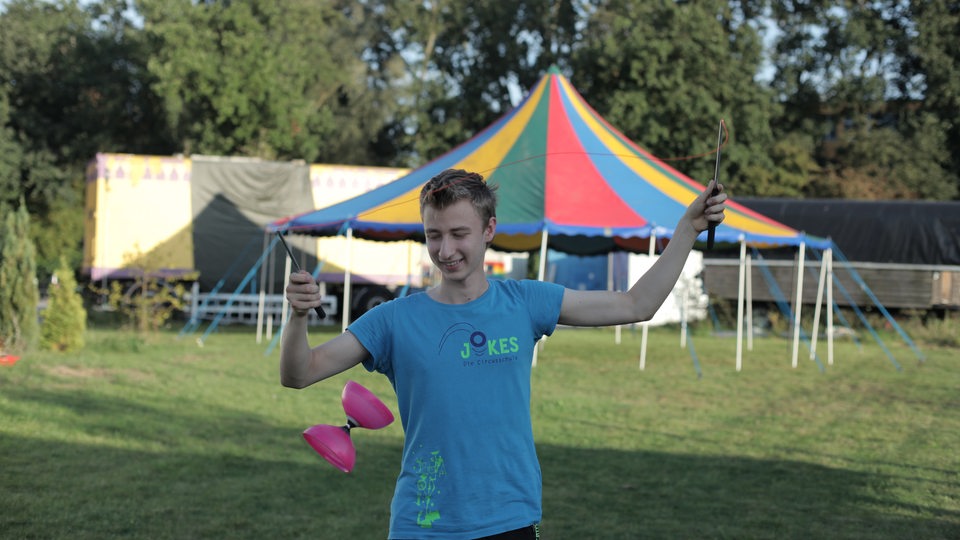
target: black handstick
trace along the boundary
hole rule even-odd
[[[719,178],[718,178],[721,153],[721,147],[723,132],[723,121],[721,118],[719,128],[715,167],[714,186],[711,193],[711,197],[719,194]],[[708,225],[707,249],[713,249],[715,238],[715,230],[718,224],[715,222],[710,222]]]
[[[289,246],[285,241],[281,232],[278,231],[276,234],[285,248],[297,271],[301,271],[301,268]],[[318,305],[314,308],[316,312],[320,319],[326,318],[326,314],[322,307]]]

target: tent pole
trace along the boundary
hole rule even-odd
[[[649,321],[640,322],[641,326],[641,350],[639,364],[639,370],[645,370],[645,365],[647,344]],[[656,250],[656,234],[652,229],[649,239],[648,255],[652,258],[655,256]]]
[[[805,261],[805,240],[801,240],[798,257],[797,284],[795,302],[794,331],[792,363],[792,367],[796,368],[798,364],[799,343],[802,305],[802,290]]]
[[[544,228],[541,235],[540,258],[538,268],[538,281],[544,281],[547,255],[548,235],[548,231]]]
[[[744,319],[743,313],[745,300],[744,295],[746,271],[746,244],[745,235],[740,235],[740,253],[739,268],[738,291],[737,318],[737,335],[736,358],[736,369],[739,373],[742,369],[743,343],[743,335],[744,331],[743,327]]]
[[[261,343],[263,331],[264,316],[265,294],[266,274],[261,271],[260,278],[260,287],[258,303],[256,339],[256,343]],[[267,251],[270,233],[264,232],[263,248],[263,252]]]
[[[833,339],[834,335],[833,318],[833,273],[832,248],[827,248],[824,254],[824,258],[827,262],[826,267],[827,279],[827,303],[826,326],[828,349],[828,365],[833,365]]]
[[[544,281],[546,264],[548,239],[548,232],[546,228],[546,224],[545,223],[541,235],[540,258],[538,268],[538,281]],[[532,362],[532,366],[537,366],[538,360],[538,351],[545,338],[541,337],[535,345],[534,348]]]
[[[613,268],[614,263],[613,252],[612,250],[608,255],[607,266],[608,264],[607,273],[607,283],[608,291],[614,291]],[[620,345],[621,341],[622,325],[615,325],[615,344]]]
[[[680,316],[680,347],[685,349],[688,340],[687,337],[688,326],[687,321],[687,295],[686,284],[677,287],[680,298],[679,306]]]
[[[753,350],[753,341],[754,329],[752,303],[753,302],[752,293],[752,252],[747,254],[745,261],[745,295],[747,348],[748,352]]]
[[[352,255],[352,244],[353,234],[352,227],[348,227],[346,232],[347,242],[347,254],[344,272],[343,303],[341,307],[342,317],[342,331],[346,331],[350,319],[351,293],[351,277]]]
[[[817,292],[816,297],[811,339],[810,352],[809,358],[814,361],[816,354],[815,354],[818,339],[820,315],[821,315],[821,306],[823,299],[825,285],[827,260],[825,255],[821,260],[821,266],[819,275]]]
[[[280,325],[281,327],[285,327],[287,321],[288,299],[284,293],[282,296],[282,307]],[[285,257],[285,272],[284,289],[289,282],[289,278],[291,271],[291,257]],[[272,323],[271,328],[267,331],[272,332]],[[269,335],[267,339],[270,339]]]

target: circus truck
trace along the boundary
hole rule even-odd
[[[94,290],[106,291],[112,282],[120,282],[128,296],[136,293],[138,275],[150,274],[164,283],[184,283],[190,291],[188,314],[191,320],[217,318],[220,322],[253,324],[264,312],[279,321],[282,311],[282,292],[289,261],[286,249],[264,227],[275,220],[335,204],[382,185],[406,173],[408,169],[265,161],[256,159],[207,156],[158,156],[100,153],[89,163],[86,174],[84,243],[82,273]],[[430,266],[422,245],[414,242],[375,242],[349,238],[288,235],[284,238],[297,260],[295,266],[314,273],[325,290],[326,323],[338,323],[344,302],[345,280],[350,279],[351,319],[404,290],[422,287]]]

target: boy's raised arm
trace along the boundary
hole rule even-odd
[[[559,323],[579,326],[602,326],[646,321],[652,318],[674,287],[699,233],[707,229],[709,223],[720,223],[724,217],[726,195],[721,184],[718,195],[711,195],[715,181],[711,181],[705,190],[690,205],[676,227],[668,245],[652,267],[626,292],[604,291],[585,291],[565,290]]]

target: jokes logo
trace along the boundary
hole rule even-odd
[[[459,348],[459,356],[462,360],[477,359],[489,356],[491,357],[519,352],[519,339],[515,336],[490,338],[483,332],[466,323],[458,323],[448,328],[440,342],[440,349],[441,355],[445,345],[449,342],[457,343],[453,339],[456,335],[466,339]]]

